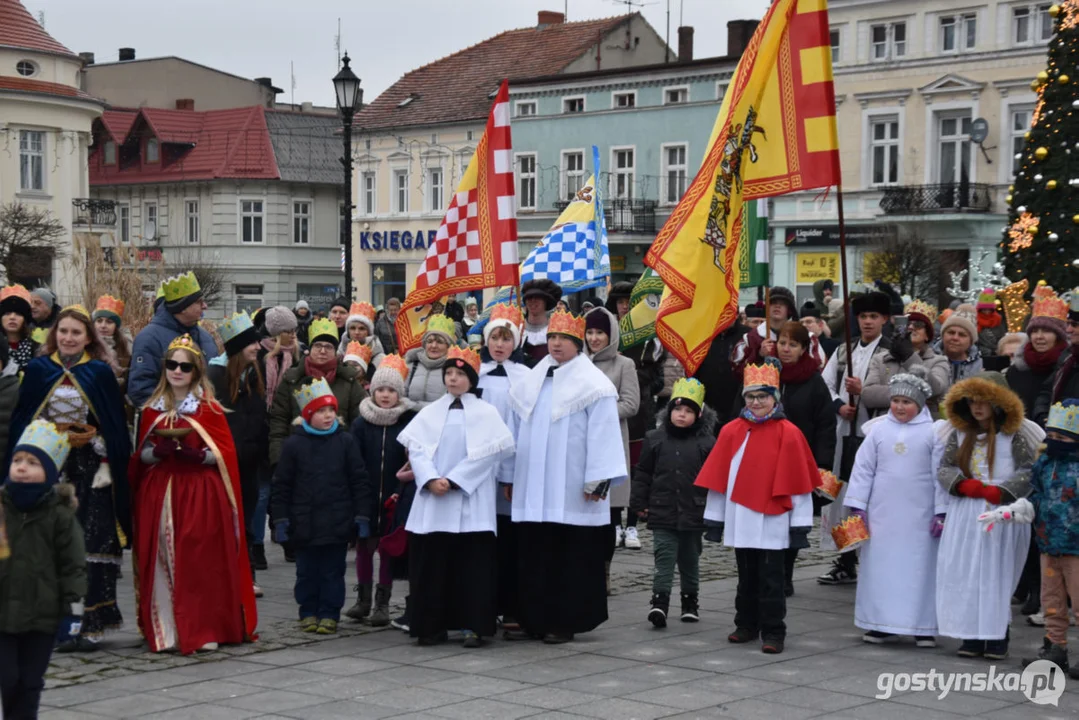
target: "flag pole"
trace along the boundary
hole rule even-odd
[[[841,183],[836,185],[836,191],[839,231],[840,245],[840,255],[841,277],[843,297],[844,324],[846,328],[844,341],[847,355],[847,377],[853,377],[852,347],[851,336],[853,329],[850,325],[850,298],[849,293],[846,236],[843,196]]]

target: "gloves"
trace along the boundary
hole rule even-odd
[[[844,510],[847,514],[852,516],[859,517],[865,524],[868,530],[868,520],[866,511],[859,509],[853,508],[848,506],[844,506]]]
[[[809,548],[810,546],[808,535],[811,528],[807,527],[791,527],[789,533],[789,549],[794,550]]]
[[[978,521],[985,525],[984,530],[989,533],[997,522],[1008,521],[1022,523],[1031,523],[1035,515],[1034,506],[1026,498],[1021,498],[1014,503],[991,510],[978,516]]]
[[[610,487],[610,480],[599,480],[585,483],[584,487],[584,493],[588,495],[599,495],[601,498],[606,497]]]
[[[932,538],[941,538],[944,528],[945,514],[936,514],[931,522],[930,529],[930,534]]]
[[[983,497],[983,483],[975,479],[970,478],[959,481],[955,488],[956,493],[961,496],[978,499]]]
[[[366,539],[370,537],[370,523],[367,518],[359,517],[355,519],[355,523],[357,532],[357,537],[361,539]]]
[[[102,489],[112,485],[112,479],[109,465],[107,460],[103,459],[99,465],[92,480],[91,489]]]
[[[82,614],[71,614],[66,616],[59,626],[56,639],[57,643],[62,643],[73,640],[81,634]],[[77,609],[73,606],[73,610]]]
[[[891,355],[901,364],[905,363],[913,354],[914,350],[911,342],[909,333],[904,330],[897,330],[894,334],[891,340]]]
[[[288,532],[289,526],[289,521],[287,519],[274,522],[273,538],[275,543],[282,544],[289,542],[289,536]]]
[[[721,543],[723,539],[724,526],[723,522],[708,520],[704,521],[707,529],[705,533],[704,539],[710,542]]]
[[[178,459],[195,464],[202,464],[205,459],[206,453],[205,449],[192,447],[187,445],[182,445],[176,452]]]
[[[160,441],[156,443],[155,442],[152,455],[162,461],[172,457],[176,452],[178,448],[177,444],[173,441]]]

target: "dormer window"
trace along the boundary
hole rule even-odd
[[[103,153],[103,161],[105,165],[116,165],[116,143],[111,140],[104,142]]]
[[[159,162],[159,141],[155,138],[151,138],[146,141],[145,160],[148,163],[155,163]]]
[[[16,71],[20,76],[27,77],[32,77],[37,74],[38,70],[37,64],[29,60],[21,60],[16,63]]]

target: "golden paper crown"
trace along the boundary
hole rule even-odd
[[[31,304],[31,296],[28,290],[22,284],[16,284],[0,289],[0,302],[10,298],[18,298],[24,300],[28,305]]]
[[[400,373],[402,379],[407,379],[408,373],[408,368],[404,358],[397,354],[390,354],[384,356],[379,366],[379,369],[388,368],[395,370]]]
[[[190,335],[186,333],[175,338],[169,345],[167,349],[166,356],[169,352],[178,349],[187,351],[195,357],[202,357],[202,351],[198,344],[194,341]]]
[[[334,339],[339,337],[338,329],[335,323],[327,318],[313,320],[308,329],[308,335],[311,344],[314,344],[319,337],[324,336],[332,336]]]
[[[70,311],[78,314],[86,318],[88,321],[91,320],[91,313],[81,304],[75,304],[64,307],[61,311],[65,312]]]
[[[451,347],[447,354],[447,367],[461,367],[460,362],[470,366],[478,377],[481,364],[480,356],[473,350],[469,348],[464,349],[456,347]]]
[[[20,437],[16,447],[23,445],[32,446],[45,452],[52,460],[58,471],[62,468],[70,450],[70,441],[66,432],[61,432],[53,423],[43,420],[35,420],[27,426]]]
[[[246,330],[254,327],[253,319],[244,311],[239,311],[228,317],[218,326],[218,330],[224,343],[228,343],[232,338],[236,337]]]
[[[311,402],[328,397],[336,399],[331,389],[325,378],[317,378],[310,383],[301,386],[294,394],[301,411]]]
[[[374,306],[370,303],[366,302],[353,302],[349,309],[349,316],[359,315],[367,318],[373,323],[376,313]]]
[[[1033,317],[1047,317],[1066,321],[1069,307],[1067,302],[1059,297],[1050,285],[1038,285],[1034,291],[1031,313]]]
[[[558,310],[550,318],[547,330],[548,335],[557,333],[569,336],[584,342],[586,323],[584,316],[578,317],[568,312]]]
[[[744,388],[758,387],[778,388],[780,385],[780,369],[773,364],[763,363],[758,365],[748,364],[745,366],[743,383]]]
[[[524,322],[523,314],[518,306],[508,303],[500,303],[493,307],[490,314],[489,323],[498,320],[507,321],[519,328],[523,326]]]
[[[819,469],[821,485],[816,488],[818,494],[834,501],[838,497],[842,487],[842,484],[835,474],[827,470]]]
[[[189,271],[189,272],[166,279],[162,284],[161,288],[166,302],[174,302],[198,293],[201,289],[198,281],[194,273]]]
[[[347,346],[344,356],[346,359],[350,356],[360,359],[365,366],[370,364],[372,357],[372,351],[370,347],[364,343],[357,341],[350,341]]]
[[[912,313],[918,313],[923,315],[928,318],[931,322],[935,319],[938,313],[937,307],[921,300],[916,299],[906,305],[903,312],[908,315]]]
[[[452,318],[440,314],[430,316],[426,323],[424,330],[424,336],[426,340],[426,334],[432,332],[444,334],[450,339],[450,345],[456,336],[456,326]]]
[[[1046,426],[1046,430],[1058,430],[1075,436],[1079,436],[1079,404],[1073,404],[1074,401],[1069,400],[1067,405],[1059,402],[1055,404],[1051,407],[1048,419]]]
[[[861,517],[852,515],[848,517],[839,524],[833,527],[831,531],[832,536],[837,548],[841,551],[849,548],[853,545],[869,539],[870,536],[864,522]]]
[[[680,378],[673,384],[671,399],[684,398],[691,401],[696,404],[699,408],[703,408],[705,403],[705,387],[699,380],[691,378]]]
[[[102,311],[111,313],[119,317],[123,315],[125,304],[123,300],[107,294],[98,298],[94,311]]]

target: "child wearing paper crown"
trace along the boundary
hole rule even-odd
[[[301,631],[334,635],[345,599],[346,556],[350,542],[370,538],[371,487],[361,451],[352,436],[339,421],[337,400],[325,378],[317,378],[294,393],[301,414],[292,433],[286,440],[273,478],[270,503],[274,520],[274,541],[281,543],[290,542],[295,551],[296,567],[295,598],[298,604]]]
[[[679,571],[681,588],[681,620],[686,623],[699,621],[699,557],[702,551],[702,537],[705,529],[703,514],[707,491],[693,484],[715,443],[716,413],[704,404],[705,388],[699,380],[682,378],[673,383],[671,401],[659,412],[659,427],[646,433],[640,460],[634,469],[630,510],[646,520],[653,534],[655,567],[652,599],[648,619],[655,627],[666,627],[675,565]]]
[[[786,549],[808,548],[808,533],[813,524],[812,491],[821,481],[816,461],[801,431],[785,417],[779,397],[781,363],[771,356],[758,365],[746,364],[742,392],[746,406],[738,417],[724,426],[695,483],[708,490],[704,517],[709,530],[705,538],[734,548],[739,576],[736,601],[735,631],[727,637],[730,643],[746,643],[761,638],[763,653],[776,654],[783,652],[786,631],[785,562]]]
[[[417,489],[408,520],[412,607],[410,633],[422,646],[445,642],[448,630],[463,628],[465,648],[480,647],[483,638],[495,634],[496,602],[496,475],[511,473],[514,436],[493,407],[478,397],[479,356],[469,349],[450,348],[442,373],[447,394],[424,407],[397,439],[408,451]]]
[[[69,451],[68,437],[49,422],[38,420],[29,424],[14,447],[10,466],[0,493],[0,511],[5,517],[11,556],[0,564],[0,718],[36,718],[44,679],[59,628],[63,635],[78,635],[87,587],[86,560],[82,530],[75,516],[73,485],[56,483]]]
[[[879,644],[898,640],[899,635],[915,636],[917,647],[935,648],[936,623],[935,592],[936,558],[947,499],[936,480],[931,459],[937,438],[927,400],[934,394],[923,368],[915,365],[909,373],[896,374],[888,381],[891,400],[889,413],[865,423],[866,440],[858,449],[844,503],[848,515],[859,516],[866,524],[871,538],[860,547],[861,571],[856,593],[855,625],[867,631],[862,639],[868,643]]]

